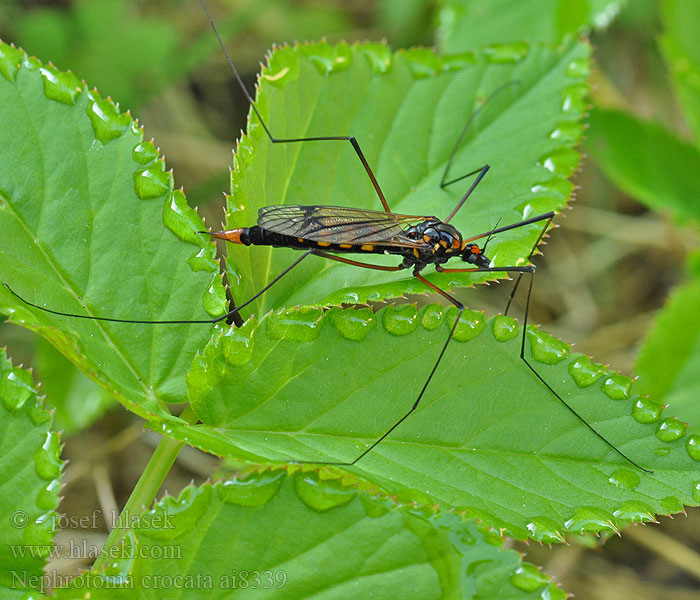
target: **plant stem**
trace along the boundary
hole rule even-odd
[[[181,442],[167,436],[163,436],[149,461],[124,507],[117,523],[110,532],[100,555],[96,560],[93,566],[93,570],[103,569],[109,565],[111,555],[110,550],[121,543],[129,529],[129,523],[133,520],[137,520],[146,508],[150,506],[185,442]],[[198,419],[190,407],[188,406],[179,417],[188,423],[196,423]]]

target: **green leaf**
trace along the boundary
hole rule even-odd
[[[663,309],[657,316],[653,327],[644,342],[635,367],[638,375],[637,389],[640,393],[652,396],[656,401],[670,404],[674,412],[680,417],[694,424],[690,430],[700,433],[700,405],[698,401],[700,394],[700,312],[697,308],[700,304],[700,279],[695,279],[676,289]]]
[[[105,391],[85,376],[48,342],[40,338],[37,343],[35,367],[42,383],[42,391],[47,399],[48,406],[54,410],[54,429],[69,434],[87,428],[110,408],[116,405]]]
[[[645,122],[624,112],[597,108],[591,112],[590,128],[587,132],[586,148],[609,178],[624,191],[656,210],[669,211],[679,220],[691,219],[700,223],[700,204],[696,201],[700,196],[700,181],[697,176],[700,171],[700,150],[674,136],[655,123]]]
[[[73,4],[70,11],[56,8],[46,8],[25,13],[13,26],[15,41],[29,48],[39,56],[50,57],[59,66],[70,66],[101,89],[130,107],[142,102],[147,92],[151,94],[163,87],[168,80],[168,63],[176,53],[179,42],[174,28],[158,19],[144,17],[134,18],[132,9],[119,0],[93,0]]]
[[[455,178],[489,163],[491,170],[452,222],[467,237],[486,232],[498,222],[506,225],[543,212],[563,209],[573,188],[567,180],[581,159],[574,147],[584,130],[579,120],[586,107],[585,99],[589,49],[585,44],[572,44],[558,52],[540,45],[502,62],[487,53],[444,58],[424,48],[391,54],[382,44],[344,45],[311,44],[276,50],[261,75],[257,106],[275,137],[355,135],[394,212],[447,217],[473,181],[467,179],[442,190],[438,186],[451,152],[468,118],[497,90],[504,88],[474,117],[449,173]],[[363,167],[347,141],[272,144],[255,116],[236,153],[227,226],[233,228],[255,225],[260,207],[281,204],[321,204],[382,210],[381,205]],[[406,272],[388,275],[311,256],[273,287],[258,306],[258,314],[283,305],[359,302],[399,297],[409,293],[426,293],[429,289]],[[251,297],[300,256],[296,250],[229,245],[229,279],[235,299],[240,303]],[[542,227],[533,225],[499,235],[489,243],[490,257],[501,266],[524,263]],[[426,269],[428,279],[444,288],[465,286],[488,278],[483,274],[438,274]],[[397,258],[371,255],[369,262],[397,265]]]
[[[558,541],[564,532],[609,531],[624,523],[681,510],[681,503],[698,504],[692,493],[697,465],[686,452],[683,431],[657,414],[648,415],[646,401],[631,393],[631,381],[578,354],[569,356],[569,347],[548,335],[531,331],[527,351],[534,342],[533,364],[544,379],[597,430],[631,458],[655,473],[645,474],[630,465],[590,431],[550,393],[519,358],[520,338],[516,321],[503,315],[485,321],[482,313],[467,311],[418,409],[353,468],[393,492],[427,502],[455,506],[514,537]],[[218,335],[196,359],[187,379],[191,405],[203,424],[189,426],[174,418],[151,423],[151,427],[213,453],[256,461],[352,461],[400,419],[414,403],[446,339],[450,317],[437,305],[430,305],[418,313],[413,305],[389,306],[374,315],[368,308],[360,311],[333,309],[323,317],[319,309],[290,309],[267,316],[257,328],[251,320],[244,328]]]
[[[698,39],[696,26],[700,19],[700,4],[694,0],[664,0],[661,4],[661,16],[664,27],[664,33],[659,40],[660,46],[671,73],[676,92],[687,120],[694,132],[696,141],[700,140],[700,39]]]
[[[515,551],[503,549],[501,540],[456,515],[414,510],[397,505],[384,497],[359,489],[356,483],[324,478],[314,470],[289,476],[282,470],[253,473],[244,479],[185,489],[177,498],[167,497],[142,518],[143,525],[133,530],[133,559],[120,561],[104,575],[91,574],[73,582],[74,589],[88,590],[99,598],[141,598],[144,589],[161,598],[169,584],[182,581],[181,589],[198,589],[201,595],[238,598],[303,598],[312,596],[327,598],[485,598],[509,600],[547,597],[565,599],[565,594],[534,566],[523,562]],[[119,578],[128,570],[130,584],[120,589]],[[58,591],[56,598],[73,597],[65,591]]]
[[[558,43],[568,34],[606,28],[625,4],[625,0],[519,0],[515,2],[508,0],[440,0],[438,37],[440,49],[447,53],[461,52],[493,43],[495,50],[498,46],[521,41]]]
[[[214,245],[195,232],[204,226],[179,191],[173,191],[172,178],[151,142],[143,142],[143,134],[128,114],[120,114],[114,105],[90,91],[75,76],[41,64],[18,50],[0,44],[0,233],[4,242],[0,256],[0,279],[29,301],[63,312],[128,319],[208,319],[204,306],[215,312],[225,308],[212,300],[221,292]],[[196,350],[208,338],[210,327],[202,325],[156,326],[108,323],[53,315],[25,306],[3,286],[0,290],[0,308],[16,322],[40,333],[81,369],[131,409],[142,415],[159,414],[162,402],[185,401],[184,375]]]
[[[0,518],[3,524],[0,530],[0,586],[3,595],[11,593],[7,588],[17,589],[18,582],[28,581],[27,590],[33,589],[32,583],[42,578],[47,555],[51,552],[59,499],[60,479],[63,463],[60,458],[61,445],[58,434],[52,430],[51,415],[43,406],[37,394],[30,372],[13,366],[7,357],[4,350],[0,350],[0,474]]]

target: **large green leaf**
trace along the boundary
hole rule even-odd
[[[12,366],[3,349],[0,353],[0,515],[3,525],[0,529],[0,592],[3,598],[10,597],[10,589],[32,590],[43,575],[42,569],[52,548],[52,539],[56,521],[62,462],[60,458],[61,445],[58,434],[51,430],[52,420],[37,394],[30,372]]]
[[[700,196],[700,179],[696,176],[700,171],[700,150],[668,132],[656,123],[644,121],[622,111],[597,109],[591,112],[590,127],[587,133],[586,148],[609,178],[623,190],[656,210],[669,211],[679,220],[691,219],[700,223],[700,204],[696,201]]]
[[[42,65],[11,46],[0,46],[0,230],[3,240],[0,256],[0,279],[30,301],[64,312],[132,319],[204,319],[223,310],[214,245],[193,232],[204,227],[181,193],[172,189],[172,177],[155,149],[132,120],[72,75]],[[0,286],[0,308],[15,321],[39,332],[89,375],[139,414],[156,414],[162,401],[184,401],[184,374],[196,349],[209,337],[209,326],[142,326],[60,317],[27,307]]]
[[[674,412],[684,419],[690,421],[692,430],[699,433],[700,415],[700,325],[700,279],[696,278],[675,290],[664,308],[656,317],[654,326],[645,339],[636,364],[636,369],[639,379],[637,384],[639,392],[651,395],[656,401],[670,404]],[[700,444],[700,438],[696,439],[695,445]]]
[[[566,34],[605,28],[624,4],[626,0],[519,0],[515,3],[511,0],[441,0],[440,5],[438,34],[440,47],[444,52],[454,53],[476,48],[487,44],[502,45],[521,41],[559,43]]]
[[[661,4],[662,8],[661,13],[665,31],[660,40],[660,45],[672,75],[678,97],[689,124],[694,132],[696,141],[700,141],[700,39],[697,34],[697,25],[700,20],[700,4],[695,0],[664,0]]]
[[[290,477],[283,471],[263,471],[243,479],[185,489],[178,498],[167,497],[139,520],[144,524],[135,528],[123,556],[104,574],[91,574],[73,582],[69,589],[57,593],[56,598],[72,598],[76,590],[96,598],[171,598],[176,591],[188,598],[339,598],[436,599],[483,598],[507,600],[546,598],[562,600],[567,596],[532,564],[523,563],[516,552],[501,548],[503,541],[454,514],[433,514],[396,505],[386,498],[358,489],[357,483],[321,478],[317,472],[298,472]]]
[[[572,148],[581,137],[589,50],[585,44],[572,44],[558,52],[544,46],[520,47],[518,53],[465,55],[442,58],[426,49],[390,53],[383,45],[335,46],[312,44],[276,50],[261,75],[258,107],[275,137],[355,135],[394,212],[446,217],[472,183],[468,179],[441,191],[439,183],[449,157],[467,120],[489,96],[502,89],[473,120],[449,174],[456,177],[490,163],[491,171],[452,222],[468,237],[487,231],[497,223],[510,224],[536,214],[565,207],[573,186],[566,179],[578,165],[579,153]],[[255,225],[259,207],[280,204],[320,204],[382,209],[362,165],[347,141],[272,144],[254,115],[236,155],[228,217],[229,228]],[[361,302],[429,291],[408,272],[388,275],[311,256],[265,295],[257,314],[274,307],[297,304]],[[232,292],[238,302],[245,301],[298,258],[298,250],[230,246]],[[497,236],[489,245],[491,258],[500,266],[524,263],[542,227],[533,225]],[[437,274],[426,268],[429,279],[445,288],[470,285],[486,276]],[[400,259],[371,255],[368,262],[397,265]]]
[[[683,425],[671,418],[662,420],[660,406],[630,393],[631,381],[578,354],[570,356],[568,346],[545,334],[530,333],[536,370],[605,437],[653,474],[639,472],[611,449],[556,400],[519,358],[520,339],[516,322],[509,317],[484,318],[482,313],[468,311],[417,411],[353,467],[397,493],[418,494],[421,500],[456,506],[515,536],[557,541],[564,531],[605,531],[625,522],[652,519],[651,515],[679,511],[683,503],[698,504],[692,490],[699,468],[686,451]],[[251,320],[244,329],[221,333],[196,360],[187,378],[191,404],[203,424],[189,426],[171,417],[150,426],[214,453],[257,461],[351,461],[402,417],[415,401],[446,339],[450,317],[437,305],[429,305],[419,315],[413,305],[389,306],[377,313],[334,309],[324,316],[319,309],[288,310],[267,317],[257,328]]]

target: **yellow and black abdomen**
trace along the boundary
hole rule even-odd
[[[313,240],[285,235],[267,230],[258,226],[240,229],[240,243],[247,245],[268,245],[276,247],[289,247],[302,249],[315,248],[333,253],[402,254],[401,248],[371,243],[362,244],[354,243],[338,243]]]

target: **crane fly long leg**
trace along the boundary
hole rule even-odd
[[[316,249],[311,249],[310,252],[318,256],[354,266],[370,269],[393,272],[401,270],[401,266],[393,266],[375,265],[349,259],[335,255]]]
[[[235,307],[223,315],[212,319],[200,320],[140,320],[124,319],[96,316],[85,314],[76,314],[59,311],[38,305],[27,300],[12,289],[8,283],[4,282],[2,283],[10,292],[13,295],[25,304],[43,311],[60,316],[75,318],[119,323],[142,324],[214,324],[224,320],[234,315],[263,294],[283,277],[312,253],[313,249],[310,249],[302,254],[298,259],[273,279],[270,283],[240,306]]]
[[[653,473],[653,471],[643,467],[630,458],[615,446],[584,419],[569,403],[565,401],[539,373],[525,357],[525,342],[530,301],[534,278],[534,272],[532,272],[527,295],[526,306],[523,321],[523,334],[521,340],[520,357],[530,370],[545,387],[582,423],[601,440],[609,447],[629,463],[641,471],[647,473]]]
[[[458,203],[448,216],[443,222],[448,223],[461,208],[474,190],[486,174],[491,167],[487,164],[482,167],[463,176],[461,179],[478,173],[478,176]]]
[[[273,136],[266,123],[262,117],[253,99],[247,90],[224,44],[213,19],[208,10],[203,0],[197,0],[205,13],[213,31],[238,84],[259,120],[267,135],[272,143],[291,143],[317,141],[349,141],[362,164],[380,200],[385,211],[389,213],[391,212],[383,192],[379,184],[373,171],[363,153],[358,142],[354,136],[326,136],[295,138],[277,138]]]
[[[545,234],[547,229],[555,216],[554,213],[548,213],[532,219],[543,220],[549,215],[550,215],[535,242],[528,256],[528,261],[531,261],[532,257]],[[511,292],[505,309],[503,314],[507,315],[512,301],[518,288],[523,275],[522,272],[515,283]],[[537,221],[529,220],[529,222],[535,222]],[[529,291],[528,293],[528,303],[529,301]]]

